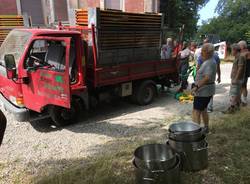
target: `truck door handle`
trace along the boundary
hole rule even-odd
[[[118,73],[118,71],[113,71],[115,72],[110,72],[110,74],[115,75],[119,74]]]

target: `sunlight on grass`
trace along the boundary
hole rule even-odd
[[[222,184],[249,183],[250,179],[250,159],[249,155],[250,151],[250,110],[248,107],[233,115],[224,115],[212,120],[211,131],[207,138],[209,145],[209,165],[208,169],[195,173],[182,173],[182,184]],[[43,175],[34,177],[31,183],[44,184],[96,184],[134,184],[134,174],[132,162],[133,152],[138,146],[147,143],[162,142],[166,136],[162,134],[155,138],[148,135],[149,139],[124,139],[113,142],[107,145],[109,151],[100,154],[84,160],[85,165],[80,163],[69,167],[65,171],[57,172],[48,171]]]

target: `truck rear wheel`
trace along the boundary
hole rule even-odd
[[[70,109],[64,108],[65,107],[54,106],[50,107],[49,112],[51,117],[53,121],[56,126],[61,127],[66,126],[71,124],[76,123],[78,122],[79,116],[80,113],[82,108],[80,102],[76,101],[77,100],[72,100],[71,107]]]
[[[148,80],[141,83],[136,86],[132,96],[133,101],[140,105],[147,105],[151,103],[154,99],[156,95],[157,90],[156,89],[156,85],[152,80]]]

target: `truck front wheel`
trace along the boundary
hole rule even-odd
[[[53,121],[56,126],[61,127],[69,125],[74,123],[78,123],[77,122],[79,118],[79,115],[82,108],[80,103],[77,101],[72,99],[71,108],[69,109],[63,107],[55,106],[51,106],[49,109],[49,113]]]
[[[152,80],[148,80],[141,83],[136,86],[134,91],[132,97],[135,102],[140,105],[147,105],[151,103],[154,99],[156,95],[157,91],[156,89],[156,85]]]

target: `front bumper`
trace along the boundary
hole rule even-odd
[[[17,107],[10,102],[0,93],[0,107],[5,109],[7,111],[14,115],[15,119],[20,122],[27,121],[30,119],[30,114],[29,110],[25,108],[21,108]]]

